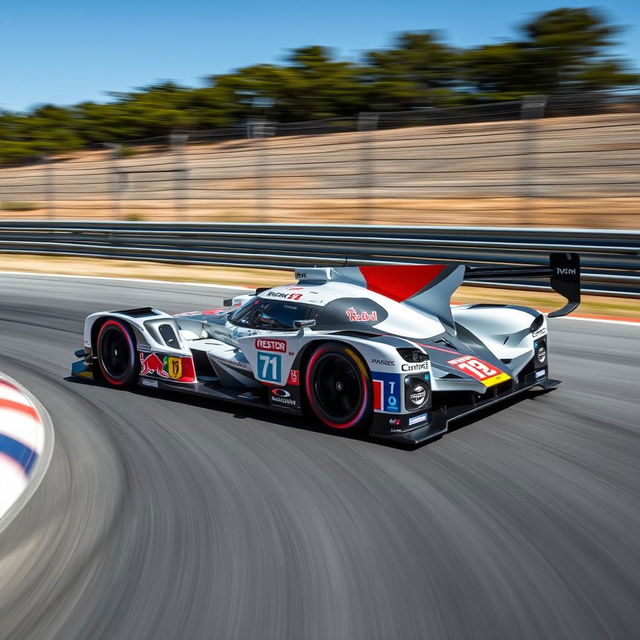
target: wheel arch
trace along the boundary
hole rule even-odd
[[[140,340],[139,332],[135,326],[124,318],[115,315],[105,314],[95,318],[90,328],[90,344],[92,357],[97,357],[97,341],[100,330],[104,324],[110,320],[116,321],[124,325],[133,335],[136,345]]]
[[[91,333],[91,345],[92,355],[96,362],[95,370],[94,374],[98,376],[101,380],[119,388],[127,388],[133,386],[138,378],[140,367],[137,349],[138,337],[134,326],[124,318],[114,315],[106,314],[96,318],[90,327]],[[99,352],[99,346],[101,330],[110,323],[118,326],[127,334],[127,339],[130,344],[131,358],[130,362],[131,366],[130,371],[122,381],[115,382],[108,377],[106,370],[103,370],[104,365],[101,354]]]
[[[97,318],[91,326],[90,331],[90,340],[91,352],[93,357],[97,357],[97,341],[100,329],[112,316],[105,315]]]
[[[350,347],[355,351],[362,361],[366,369],[369,376],[371,377],[371,370],[364,355],[352,341],[333,336],[325,336],[315,338],[306,343],[300,351],[298,357],[297,362],[294,362],[293,368],[297,367],[300,372],[301,384],[306,375],[306,370],[307,364],[312,354],[318,346],[330,343],[334,343]]]
[[[298,365],[300,369],[300,400],[304,411],[326,426],[341,430],[343,428],[354,432],[359,431],[364,427],[369,428],[373,413],[373,400],[374,396],[372,371],[368,365],[365,355],[358,349],[358,345],[347,339],[332,339],[334,336],[324,336],[309,341],[304,347]],[[330,419],[318,412],[317,399],[310,398],[307,392],[308,371],[309,363],[313,355],[322,347],[328,347],[340,352],[349,357],[355,367],[361,370],[362,380],[365,386],[363,390],[365,402],[362,406],[362,413],[357,417],[357,422],[353,425],[338,426],[326,420]],[[344,353],[351,351],[352,356]]]

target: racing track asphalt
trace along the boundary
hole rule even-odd
[[[309,429],[303,420],[149,391],[123,392],[67,379],[73,351],[81,345],[82,319],[93,310],[150,304],[172,312],[213,307],[229,291],[165,284],[0,275],[0,368],[33,391],[50,411],[56,430],[56,445],[49,470],[37,493],[0,537],[0,635],[1,639],[238,639],[589,638],[637,639],[640,635],[640,526],[639,327],[567,320],[551,321],[551,369],[565,383],[553,393],[523,399],[453,431],[436,442],[412,451]]]

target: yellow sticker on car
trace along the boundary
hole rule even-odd
[[[167,359],[167,372],[171,378],[177,380],[182,378],[182,358],[169,356]]]
[[[488,387],[493,386],[500,383],[511,379],[511,376],[506,373],[502,372],[502,373],[487,379],[481,380],[482,384]]]

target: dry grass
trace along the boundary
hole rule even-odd
[[[417,199],[397,198],[390,200],[379,198],[368,201],[349,199],[301,199],[297,201],[297,209],[293,210],[285,203],[274,200],[269,201],[258,214],[255,207],[243,201],[211,203],[194,201],[178,215],[169,201],[130,201],[119,208],[117,218],[130,221],[253,222],[259,220],[265,222],[347,224],[381,224],[451,226],[522,226],[617,229],[640,229],[640,210],[637,199],[611,197],[569,198],[528,198],[479,196],[474,198],[438,199]],[[12,211],[11,219],[81,219],[110,220],[114,217],[109,203],[86,201],[81,209],[77,202],[61,201],[51,211],[40,206],[29,210]]]
[[[0,169],[0,202],[24,201],[37,208],[29,211],[11,211],[11,217],[91,219],[296,222],[502,226],[594,227],[628,229],[640,227],[639,180],[640,117],[636,114],[610,114],[529,121],[478,123],[385,130],[368,133],[368,164],[362,165],[363,134],[354,132],[257,140],[237,140],[187,145],[183,163],[164,148],[140,147],[134,155],[120,160],[117,169],[127,174],[125,190],[115,199],[115,166],[105,150],[74,153],[47,166],[55,186],[51,201],[47,203],[45,168],[38,166]],[[188,166],[190,182],[178,183],[173,168]],[[533,142],[529,139],[531,126],[537,127]]]

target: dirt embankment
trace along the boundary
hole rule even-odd
[[[640,114],[612,114],[595,116],[405,128],[363,133],[359,132],[187,144],[183,154],[159,147],[136,147],[127,158],[113,159],[107,151],[81,152],[45,165],[0,169],[0,218],[59,218],[153,220],[313,222],[503,226],[529,225],[571,227],[640,228]]]

